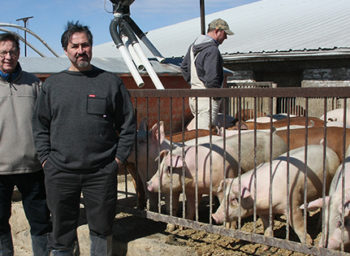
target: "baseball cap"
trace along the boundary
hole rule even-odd
[[[235,34],[229,29],[229,26],[225,20],[219,18],[217,19],[216,19],[210,22],[208,26],[209,26],[209,29],[220,29],[225,31],[227,35],[231,35]]]

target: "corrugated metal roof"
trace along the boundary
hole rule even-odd
[[[70,60],[66,57],[44,57],[46,58],[38,57],[26,57],[24,58],[20,58],[19,62],[20,62],[23,69],[24,70],[31,73],[42,74],[49,74],[58,72],[67,69],[70,65]],[[93,57],[91,63],[96,66],[102,69],[118,74],[123,74],[130,73],[126,65],[121,57],[107,58]],[[156,73],[161,74],[174,74],[178,75],[182,73],[178,65],[181,60],[174,58],[165,59],[165,63],[161,64],[155,59],[150,59],[151,64]],[[146,74],[146,72],[142,70],[141,74]]]
[[[298,53],[312,50],[314,52],[332,51],[350,54],[350,14],[350,0],[262,0],[256,2],[207,15],[205,19],[207,24],[212,20],[219,17],[227,21],[235,35],[231,36],[220,46],[220,50],[223,54],[236,55],[254,53],[277,53],[281,52]],[[200,17],[151,31],[147,35],[150,40],[165,57],[179,57],[185,54],[188,47],[200,33]],[[113,42],[109,42],[94,47],[94,55],[102,57],[120,56]],[[145,50],[146,55],[151,56],[149,52]]]

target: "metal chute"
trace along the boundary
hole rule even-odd
[[[141,40],[156,58],[160,62],[164,60],[164,58],[148,39],[142,31],[130,17],[130,6],[135,0],[110,0],[113,5],[113,10],[114,18],[110,24],[110,33],[113,40],[121,54],[131,73],[138,87],[142,87],[144,83],[135,65],[139,68],[145,68],[154,84],[157,89],[164,89],[164,87],[158,76],[154,70],[148,59],[143,52],[139,43],[137,37]]]

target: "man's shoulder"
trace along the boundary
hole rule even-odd
[[[21,73],[18,78],[14,81],[15,83],[26,84],[30,85],[33,84],[38,84],[40,83],[40,79],[36,76],[33,74],[22,70]]]
[[[121,78],[117,75],[109,71],[104,70],[97,67],[94,67],[94,71],[98,73],[99,76],[102,80],[102,78],[110,81],[117,82],[117,83],[122,82]]]

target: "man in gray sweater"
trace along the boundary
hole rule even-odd
[[[40,82],[38,78],[22,70],[18,61],[20,53],[19,40],[17,35],[10,33],[2,33],[0,36],[0,256],[12,256],[14,253],[9,219],[11,215],[11,198],[15,185],[22,196],[22,201],[25,213],[29,223],[32,242],[32,248],[34,256],[44,256],[48,255],[47,242],[48,233],[51,229],[50,217],[46,202],[44,182],[44,174],[35,150],[32,132],[32,118],[34,105],[38,95],[40,86]]]
[[[130,154],[133,145],[135,133],[135,120],[130,96],[121,79],[114,74],[105,71],[91,65],[93,39],[89,28],[78,23],[69,22],[66,29],[61,38],[61,43],[64,50],[71,63],[69,69],[48,77],[43,86],[35,111],[33,122],[34,139],[40,160],[44,168],[48,205],[52,215],[53,224],[52,241],[51,246],[53,256],[71,256],[77,239],[76,228],[77,230],[80,208],[80,195],[83,195],[86,217],[90,231],[91,247],[91,256],[98,256],[112,255],[112,228],[115,215],[117,170]]]

